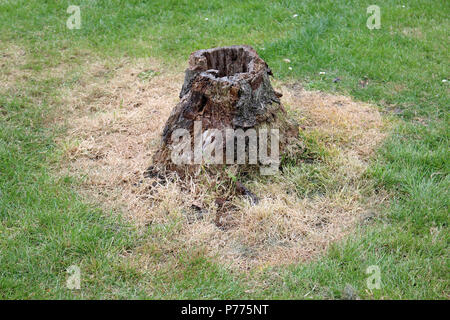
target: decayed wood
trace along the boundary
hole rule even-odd
[[[298,125],[287,119],[285,111],[280,101],[281,93],[276,92],[271,85],[269,77],[272,73],[266,62],[259,57],[254,49],[249,46],[242,45],[201,50],[192,53],[189,60],[189,66],[185,73],[185,79],[180,94],[180,101],[173,110],[163,130],[161,144],[153,159],[154,165],[179,172],[184,170],[183,166],[175,165],[171,160],[171,136],[173,131],[180,128],[187,129],[190,133],[193,141],[194,121],[201,121],[203,131],[210,129],[224,130],[227,128],[240,129],[258,128],[262,125],[276,126],[280,131],[280,153],[291,138],[295,139],[298,134]]]

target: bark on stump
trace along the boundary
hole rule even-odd
[[[223,155],[225,164],[226,128],[247,130],[254,127],[257,131],[262,127],[279,129],[280,141],[279,147],[281,155],[287,152],[288,146],[296,143],[298,135],[298,125],[286,117],[286,113],[280,101],[282,94],[277,92],[272,88],[269,77],[272,73],[265,61],[260,58],[252,47],[243,45],[237,46],[223,47],[197,51],[192,53],[189,60],[189,66],[185,73],[185,79],[180,94],[180,101],[173,110],[163,130],[161,144],[153,158],[154,167],[171,171],[175,171],[182,175],[195,169],[199,165],[177,165],[171,160],[172,147],[172,133],[177,129],[185,129],[190,133],[192,150],[194,150],[194,121],[200,121],[203,132],[209,129],[219,129],[223,134]]]

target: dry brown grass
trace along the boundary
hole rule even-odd
[[[402,33],[406,36],[412,38],[423,39],[424,37],[424,36],[421,29],[416,27],[417,28],[413,28],[407,27],[402,30]]]
[[[92,64],[79,86],[66,95],[66,104],[71,108],[67,136],[59,142],[65,151],[64,173],[82,177],[82,189],[88,197],[108,208],[120,211],[140,226],[150,226],[153,231],[152,241],[140,249],[140,263],[144,266],[151,264],[156,268],[166,262],[166,258],[180,251],[195,251],[199,248],[225,264],[244,269],[282,264],[311,259],[325,250],[331,243],[340,239],[351,231],[362,214],[381,202],[380,196],[368,197],[362,193],[367,184],[361,178],[372,152],[385,136],[385,125],[377,109],[370,105],[353,101],[347,97],[303,90],[298,84],[274,83],[284,94],[282,101],[302,125],[305,134],[314,134],[326,148],[332,150],[332,157],[319,165],[330,175],[322,192],[301,196],[294,192],[296,175],[279,175],[266,180],[255,180],[250,187],[262,199],[258,205],[253,206],[244,198],[233,198],[231,204],[218,215],[214,199],[221,194],[217,190],[218,181],[180,181],[176,179],[160,184],[156,179],[143,178],[143,173],[151,164],[151,158],[158,144],[162,128],[172,109],[178,101],[178,95],[183,79],[183,72],[164,69],[157,62],[145,61],[129,62],[124,60],[114,71],[115,76],[107,80],[103,75],[108,73],[103,64]],[[150,68],[160,73],[149,80],[140,80],[139,73]]]
[[[26,53],[24,49],[18,46],[14,45],[10,45],[4,50],[0,54],[0,86],[1,90],[8,90],[13,89],[16,84],[20,82],[25,81],[30,78],[31,72],[23,68],[26,62]]]

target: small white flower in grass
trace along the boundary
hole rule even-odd
[[[298,14],[294,14],[293,17],[294,18],[298,17]]]
[[[292,70],[292,67],[287,68],[290,70]]]
[[[444,83],[449,81],[447,79],[443,79],[442,82]]]
[[[323,72],[319,72],[319,75],[325,75],[327,73],[325,72],[321,71]]]
[[[290,59],[284,58],[286,59],[283,59],[284,62],[289,63],[291,62]]]
[[[205,21],[208,21],[209,19],[210,18],[205,18]]]

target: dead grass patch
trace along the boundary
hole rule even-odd
[[[23,48],[15,45],[8,45],[0,54],[0,88],[5,91],[12,89],[17,83],[22,82],[28,80],[31,75],[31,70],[25,70],[23,67],[27,61],[26,52]]]
[[[416,27],[417,28],[412,28],[408,27],[402,29],[402,34],[408,37],[412,38],[423,39],[424,37],[421,29]]]
[[[373,151],[385,137],[386,125],[376,108],[367,104],[354,101],[347,97],[303,90],[299,84],[275,82],[275,86],[284,94],[282,101],[292,115],[300,122],[303,134],[330,151],[329,155],[317,162],[303,163],[276,176],[265,179],[256,178],[249,183],[250,189],[261,198],[260,204],[253,206],[245,198],[234,198],[228,208],[218,218],[215,200],[220,194],[220,181],[180,181],[176,179],[162,183],[156,178],[144,178],[143,173],[151,164],[151,158],[158,145],[164,123],[177,102],[184,74],[163,68],[157,62],[141,61],[136,62],[122,61],[114,71],[114,77],[105,78],[105,65],[92,64],[79,86],[66,94],[66,103],[70,108],[67,136],[60,141],[65,155],[64,173],[82,177],[82,189],[88,197],[110,209],[118,210],[139,225],[151,228],[151,241],[139,249],[139,263],[157,269],[166,264],[168,258],[181,251],[196,251],[200,248],[223,264],[244,269],[285,264],[312,259],[326,250],[329,245],[347,235],[357,223],[362,214],[383,202],[383,196],[371,195],[367,184],[362,177]]]

